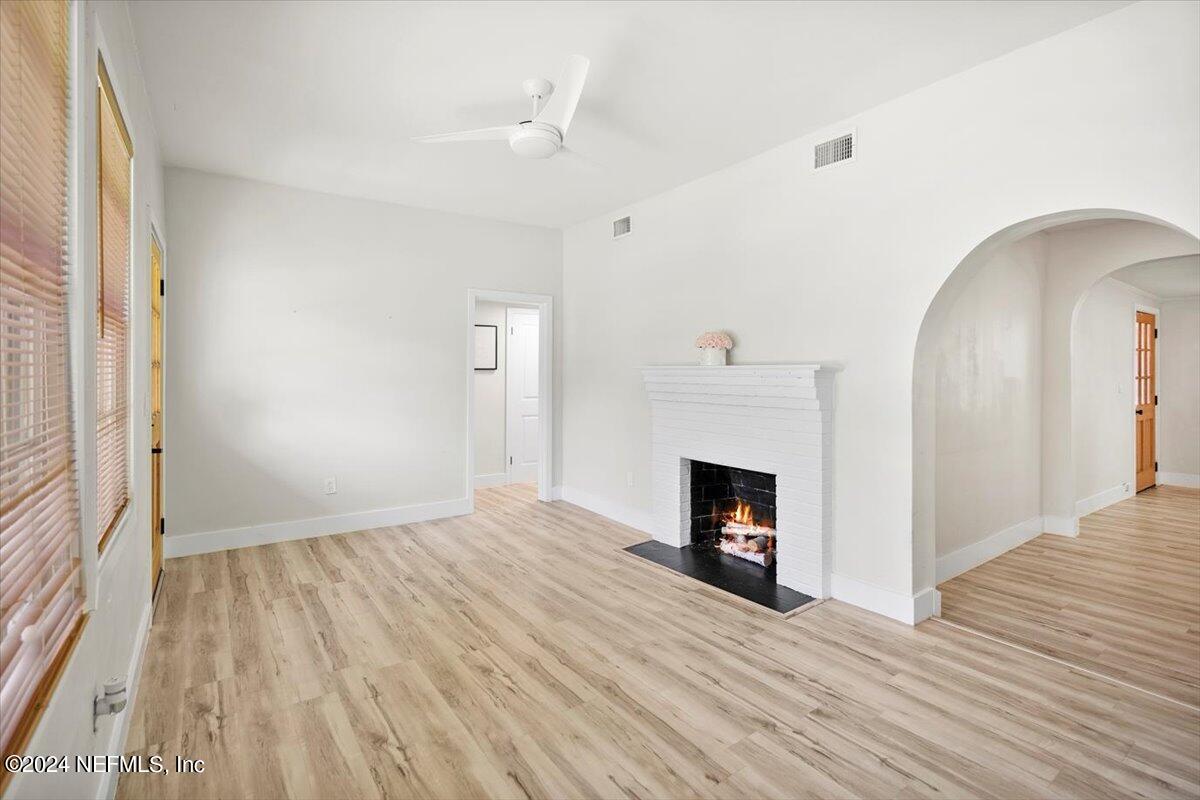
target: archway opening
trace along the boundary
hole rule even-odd
[[[989,564],[986,584],[973,587],[979,599],[970,612],[993,621],[1024,611],[1029,619],[1047,608],[1051,566],[1040,572],[1036,556],[1006,573],[990,562],[1017,548],[1053,544],[1042,534],[1076,537],[1082,515],[1123,497],[1113,488],[1095,498],[1097,481],[1110,480],[1115,462],[1127,468],[1113,487],[1128,483],[1132,468],[1131,442],[1134,384],[1134,302],[1129,299],[1124,317],[1113,311],[1137,291],[1107,276],[1136,264],[1191,257],[1200,252],[1200,240],[1145,214],[1096,209],[1049,215],[1010,226],[982,242],[956,267],[931,304],[922,323],[914,358],[913,415],[914,587],[941,587],[942,615],[963,624],[963,576]],[[1129,404],[1125,425],[1111,415],[1122,403]],[[1122,352],[1112,353],[1112,340],[1126,344]],[[1155,299],[1148,293],[1140,299],[1145,306]],[[1095,295],[1097,310],[1084,302]]]

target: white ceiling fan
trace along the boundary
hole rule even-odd
[[[573,55],[568,58],[556,86],[544,78],[527,79],[522,84],[523,91],[532,99],[533,113],[531,119],[509,125],[418,137],[414,137],[412,141],[424,143],[507,140],[512,151],[520,157],[544,159],[561,152],[577,155],[563,144],[582,92],[590,62],[585,56]]]

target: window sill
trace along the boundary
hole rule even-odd
[[[98,569],[102,570],[107,560],[107,556],[113,549],[112,545],[121,537],[133,516],[133,504],[127,501],[114,522],[109,528],[101,539],[98,546]]]
[[[85,612],[76,621],[72,632],[53,662],[50,668],[43,676],[34,694],[34,699],[18,724],[8,751],[4,753],[6,760],[9,755],[21,755],[28,746],[46,710],[51,702],[60,679],[64,673],[81,638],[85,627],[91,615]],[[5,766],[0,776],[0,795],[7,789],[14,773]]]

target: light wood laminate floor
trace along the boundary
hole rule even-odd
[[[1151,489],[1081,519],[1078,538],[1045,534],[939,586],[943,618],[1195,706],[1200,706],[1200,490],[1164,486]]]
[[[539,504],[526,486],[480,490],[474,516],[170,560],[150,640],[128,742],[129,753],[205,758],[204,775],[123,775],[117,792],[121,798],[224,797],[605,797],[620,798],[873,797],[878,798],[1183,797],[1200,795],[1200,715],[1189,709],[933,621],[914,629],[831,600],[787,619],[620,551],[645,536],[565,503]]]

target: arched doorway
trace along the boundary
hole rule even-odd
[[[1160,219],[1132,211],[1108,209],[1085,209],[1057,212],[1016,223],[989,236],[960,261],[931,302],[920,327],[913,364],[913,594],[937,585],[937,355],[935,346],[956,304],[968,286],[1004,249],[1048,230],[1066,234],[1046,270],[1040,331],[1043,344],[1040,394],[1043,398],[1039,456],[1040,513],[1045,530],[1070,536],[1075,530],[1075,497],[1070,390],[1070,330],[1083,296],[1101,277],[1138,261],[1195,252],[1197,238]],[[1115,222],[1125,223],[1122,230],[1099,231]]]
[[[1051,214],[1007,227],[982,242],[957,267],[938,292],[924,317],[914,354],[913,417],[914,586],[933,587],[1044,532],[1072,536],[1078,532],[1076,469],[1072,388],[1072,329],[1088,291],[1107,275],[1137,262],[1200,252],[1200,240],[1160,220],[1132,212],[1094,209]]]

